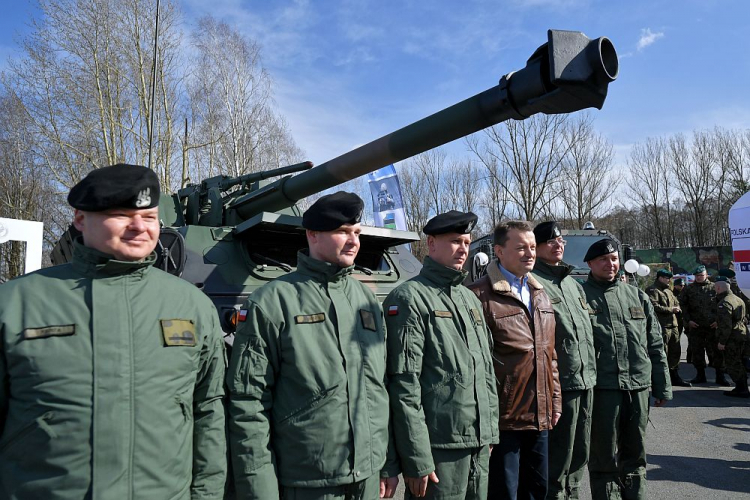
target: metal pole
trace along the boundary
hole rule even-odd
[[[153,143],[154,118],[155,112],[155,99],[156,77],[156,72],[158,60],[158,50],[157,52],[158,40],[159,10],[160,0],[156,0],[156,17],[154,38],[153,61],[151,87],[150,120],[148,142],[149,140],[148,168],[152,169]]]

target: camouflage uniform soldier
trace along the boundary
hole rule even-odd
[[[716,308],[714,284],[708,280],[705,266],[701,265],[694,270],[695,282],[686,286],[681,295],[680,299],[681,307],[688,332],[688,338],[692,355],[691,361],[696,368],[697,372],[696,376],[690,383],[706,383],[705,368],[706,364],[705,359],[706,354],[716,370],[716,383],[723,386],[730,386],[723,373],[723,354],[716,349],[716,343],[715,330],[717,325],[715,316]]]
[[[686,382],[679,376],[678,369],[681,355],[680,334],[676,315],[681,312],[678,300],[668,285],[673,275],[668,269],[660,269],[657,273],[657,277],[655,281],[646,291],[653,305],[658,320],[661,326],[663,338],[672,386],[691,387],[690,383]]]
[[[731,291],[727,277],[719,277],[715,285],[717,293],[717,320],[718,324],[717,341],[717,349],[725,353],[725,362],[727,371],[737,386],[731,391],[724,391],[725,396],[748,398],[750,394],[748,390],[747,375],[743,362],[743,356],[744,346],[747,341],[746,314],[745,303]]]

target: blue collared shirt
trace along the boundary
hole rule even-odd
[[[522,278],[518,278],[507,270],[498,262],[499,269],[511,286],[511,290],[517,298],[522,301],[530,312],[532,311],[532,303],[530,290],[528,284],[528,276],[523,276]]]

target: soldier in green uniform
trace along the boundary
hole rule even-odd
[[[692,357],[691,360],[697,371],[696,377],[689,382],[694,384],[707,382],[705,371],[707,355],[716,372],[715,382],[719,385],[730,386],[723,373],[723,354],[716,349],[716,308],[714,284],[708,280],[705,266],[701,265],[694,270],[695,281],[687,285],[680,296],[681,308],[688,332],[688,338]]]
[[[680,333],[677,316],[681,311],[679,302],[670,288],[669,284],[673,275],[668,269],[659,269],[654,283],[645,290],[651,301],[661,328],[670,374],[670,381],[673,386],[691,387],[690,383],[683,380],[679,375],[678,371],[681,354]]]
[[[555,315],[555,345],[562,396],[562,415],[556,426],[549,433],[549,478],[547,500],[579,499],[579,485],[583,477],[589,457],[593,388],[596,382],[596,366],[592,330],[585,295],[581,286],[570,274],[574,268],[563,261],[565,244],[557,221],[539,223],[534,229],[537,259],[532,272],[543,287],[550,299]]]
[[[68,201],[75,210],[74,225],[83,235],[75,243],[73,260],[68,264],[47,268],[0,285],[0,499],[120,499],[131,498],[186,499],[221,499],[224,493],[226,458],[223,379],[225,367],[223,337],[212,301],[189,283],[153,267],[160,228],[158,213],[159,187],[156,174],[145,167],[120,164],[92,171],[69,192]]]
[[[749,398],[750,394],[748,390],[747,375],[742,358],[745,345],[747,341],[747,332],[746,307],[744,302],[731,290],[728,277],[718,277],[715,285],[717,296],[717,349],[725,353],[725,362],[727,371],[736,385],[732,391],[725,391],[724,395],[734,397]]]
[[[478,219],[475,214],[451,211],[436,216],[424,226],[429,251],[419,275],[394,289],[383,303],[388,333],[388,374],[395,440],[407,489],[407,498],[486,500],[487,496],[490,447],[498,442],[498,403],[491,351],[491,339],[483,317],[478,299],[462,284],[468,273],[463,270],[471,239],[470,234]]]
[[[593,500],[615,499],[640,500],[646,498],[646,432],[649,410],[649,388],[655,400],[654,406],[663,406],[672,396],[672,388],[667,375],[668,369],[660,327],[654,313],[653,307],[646,293],[636,287],[627,285],[616,279],[619,263],[617,245],[613,240],[606,238],[593,243],[584,258],[592,271],[583,286],[587,299],[594,336],[594,344],[597,356],[597,380],[594,397],[589,468],[592,496]]]
[[[298,253],[296,270],[264,286],[250,296],[245,305],[248,315],[237,331],[227,376],[230,399],[229,441],[238,499],[272,500],[285,499],[366,500],[393,496],[398,480],[397,462],[392,456],[390,470],[385,468],[390,439],[388,394],[386,388],[386,356],[385,333],[381,307],[373,293],[363,284],[350,276],[359,248],[360,220],[364,203],[353,193],[339,192],[319,198],[303,215],[302,225],[305,229],[309,248]]]

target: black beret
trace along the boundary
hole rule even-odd
[[[476,225],[478,216],[471,212],[462,212],[451,210],[451,211],[437,215],[428,221],[423,230],[423,234],[435,236],[441,234],[452,233],[467,234],[471,232]]]
[[[605,238],[596,242],[590,246],[584,258],[584,262],[588,262],[593,259],[603,255],[606,255],[612,253],[617,252],[618,248],[617,243],[613,240],[609,238]]]
[[[737,275],[736,274],[734,270],[729,268],[723,268],[718,271],[718,276],[723,276],[729,278],[733,278]]]
[[[657,271],[657,277],[666,277],[671,278],[673,275],[674,274],[667,269],[662,268]]]
[[[535,236],[535,240],[537,244],[541,244],[561,236],[561,232],[558,223],[555,221],[548,221],[540,223],[535,227],[533,231]]]
[[[93,212],[97,212],[115,208],[147,209],[158,206],[160,193],[159,181],[155,171],[142,166],[123,164],[117,164],[111,166],[99,168],[92,171],[71,189],[67,198],[69,205],[76,209]]]
[[[729,278],[726,276],[718,276],[715,278],[715,282],[724,282],[729,283]]]
[[[303,214],[302,225],[305,229],[317,231],[332,231],[345,224],[355,224],[360,222],[364,206],[364,202],[360,197],[353,193],[341,191],[321,197]]]
[[[673,284],[676,286],[684,286],[684,279],[682,278],[676,278],[675,280],[674,278]]]

